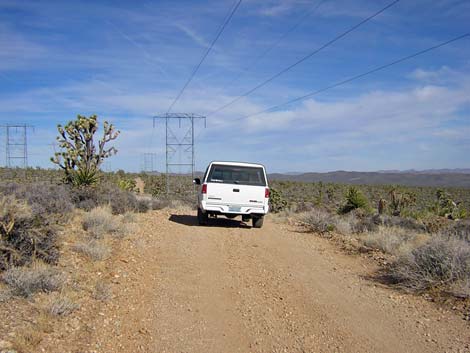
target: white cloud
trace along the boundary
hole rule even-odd
[[[209,42],[208,42],[201,36],[193,30],[187,26],[182,23],[175,23],[174,26],[186,35],[195,42],[202,47],[207,48],[210,46]]]
[[[38,43],[33,41],[14,31],[5,24],[0,23],[0,71],[5,71],[15,69],[22,69],[29,68],[29,65],[39,58],[42,58],[46,56],[48,52],[47,48]]]

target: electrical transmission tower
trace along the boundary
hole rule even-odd
[[[143,153],[142,156],[142,165],[141,170],[146,173],[151,173],[155,171],[155,162],[157,158],[157,154],[155,153]]]
[[[5,128],[6,156],[6,166],[9,168],[19,167],[22,168],[28,168],[28,151],[27,134],[28,128],[34,128],[33,126],[25,124],[7,124],[0,126],[1,127]]]
[[[156,120],[163,120],[165,124],[166,158],[166,191],[170,194],[170,174],[190,174],[194,178],[195,166],[194,131],[195,123],[204,121],[204,127],[206,127],[206,117],[192,114],[187,114],[167,113],[163,115],[153,117],[153,127],[155,128]]]

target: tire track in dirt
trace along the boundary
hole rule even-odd
[[[127,290],[134,306],[141,304],[138,311],[126,311],[127,321],[136,324],[126,326],[117,344],[121,347],[132,347],[125,337],[135,337],[135,331],[144,329],[150,338],[140,341],[141,351],[150,352],[461,352],[470,351],[470,326],[457,316],[417,297],[400,294],[364,278],[376,268],[368,259],[344,254],[327,241],[310,234],[296,233],[286,225],[273,223],[269,218],[262,229],[240,228],[240,222],[222,219],[207,227],[197,227],[195,215],[172,214],[161,211],[140,216],[145,241],[139,248],[138,262],[129,261],[128,266],[138,265],[141,269],[137,285]],[[111,339],[110,333],[103,330],[101,340]],[[126,306],[125,297],[119,297],[118,306]]]

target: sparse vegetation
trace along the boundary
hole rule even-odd
[[[93,297],[97,300],[102,301],[106,301],[112,298],[112,294],[111,287],[110,285],[101,281],[98,281],[95,285]]]
[[[82,223],[83,229],[87,231],[95,238],[103,238],[107,234],[111,234],[119,231],[120,224],[119,219],[114,216],[113,215],[108,207],[99,206],[93,209],[89,212],[84,215]]]
[[[436,288],[443,288],[446,290],[459,288],[459,294],[470,298],[470,292],[466,286],[470,281],[470,243],[461,240],[445,238],[440,236],[433,236],[431,240],[403,255],[395,262],[391,274],[395,281],[406,288],[417,291],[421,291]]]
[[[407,187],[326,185],[319,183],[294,183],[282,181],[273,183],[281,190],[280,197],[286,200],[289,209],[295,212],[290,215],[299,219],[308,230],[319,234],[332,233],[345,235],[344,240],[353,239],[364,249],[380,251],[388,255],[391,266],[386,269],[388,276],[405,288],[419,292],[431,290],[443,291],[461,297],[468,297],[470,292],[469,264],[470,234],[470,222],[465,219],[469,205],[468,200],[469,190],[461,189],[450,189],[445,191],[434,188]],[[377,203],[376,215],[372,213],[369,203]]]
[[[55,268],[41,263],[35,263],[29,267],[13,267],[7,270],[2,274],[1,279],[12,289],[12,293],[19,296],[28,297],[37,292],[50,292],[58,290],[62,287],[65,281],[65,278],[63,274]]]
[[[109,247],[102,243],[95,240],[88,241],[90,242],[76,244],[73,248],[76,252],[80,253],[86,256],[90,259],[94,261],[100,261],[104,260],[109,257],[110,253]]]
[[[387,227],[381,226],[376,231],[364,233],[361,238],[363,244],[371,248],[378,249],[386,253],[396,255],[400,255],[408,253],[410,250],[423,243],[429,238],[429,235],[421,233],[417,233],[400,227]]]
[[[302,216],[302,222],[308,227],[310,231],[317,232],[323,234],[331,231],[335,229],[334,219],[326,212],[319,209],[314,209]]]
[[[63,294],[61,294],[56,297],[51,298],[48,308],[48,313],[55,316],[67,316],[79,308],[80,306],[67,296]]]

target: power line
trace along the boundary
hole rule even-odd
[[[231,11],[229,16],[226,18],[213,41],[212,42],[205,52],[200,61],[193,71],[189,78],[184,85],[169,107],[166,113],[168,114],[179,99],[189,84],[192,80],[202,64],[217,41],[227,25],[228,24],[240,5],[243,0],[238,0],[238,1]]]
[[[242,98],[247,96],[259,89],[280,76],[313,56],[355,30],[364,24],[368,22],[382,13],[400,1],[401,0],[395,0],[377,12],[361,21],[336,37],[310,53],[272,76],[241,95],[237,97],[228,103],[222,106],[208,114],[208,117],[224,109],[238,101]]]
[[[461,35],[453,38],[449,40],[428,48],[414,53],[391,62],[380,66],[365,72],[346,79],[312,92],[294,99],[288,101],[283,103],[244,117],[234,120],[236,121],[245,119],[265,113],[275,110],[279,108],[305,99],[337,87],[348,83],[372,74],[416,57],[447,45],[470,36],[470,32]]]
[[[242,72],[233,79],[220,90],[224,90],[236,82],[252,68],[260,61],[270,52],[281,43],[284,39],[286,37],[296,29],[300,26],[300,25],[305,19],[313,14],[323,3],[328,0],[320,0],[308,11],[302,15],[298,21],[285,32],[275,41],[259,55],[250,63],[246,67],[242,69]]]

